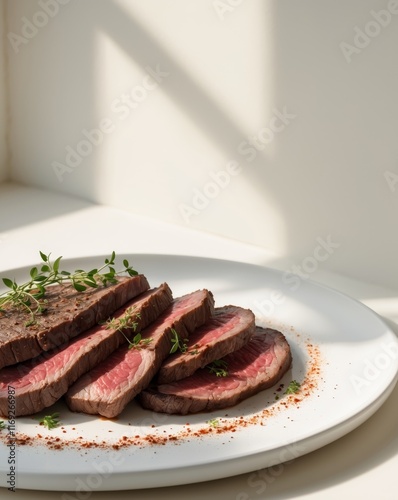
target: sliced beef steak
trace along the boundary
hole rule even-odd
[[[223,357],[228,354],[237,350],[247,343],[255,331],[255,316],[251,310],[230,305],[219,308],[216,308],[214,316],[203,326],[196,330],[190,335],[188,344],[185,352],[177,352],[168,357],[162,365],[157,375],[157,383],[160,384],[173,382],[187,377],[195,372],[198,368],[203,368],[208,364]]]
[[[114,313],[112,322],[116,328],[112,328],[110,323],[92,328],[55,350],[42,354],[33,360],[28,361],[0,370],[0,413],[7,416],[8,400],[8,386],[14,387],[15,395],[16,416],[33,414],[51,405],[67,392],[69,386],[75,382],[78,378],[102,361],[116,349],[127,341],[125,337],[131,337],[157,319],[172,303],[172,293],[167,284],[162,284],[160,287],[147,291],[130,301]],[[135,324],[134,333],[131,333],[131,328],[125,328],[122,332],[118,330],[119,320],[128,317],[131,325]]]
[[[214,311],[214,300],[212,294],[206,290],[200,290],[174,300],[172,306],[151,325],[142,332],[141,344],[134,348],[130,349],[126,346],[122,346],[96,367],[78,380],[69,390],[66,395],[66,402],[71,410],[91,414],[99,414],[109,418],[119,415],[130,401],[149,384],[170,351],[172,335],[172,330],[176,331],[180,338],[188,338],[190,333],[210,319]]]
[[[228,355],[223,359],[227,364],[227,377],[218,377],[206,369],[200,369],[192,375],[186,378],[170,384],[161,384],[154,388],[149,388],[141,393],[139,399],[143,407],[154,411],[172,414],[184,414],[222,409],[233,405],[259,392],[276,384],[289,368],[291,364],[291,355],[290,348],[283,334],[275,330],[256,327],[256,332],[250,341],[243,347],[237,351]]]
[[[48,288],[46,292],[46,313],[37,316],[36,323],[30,326],[25,326],[30,317],[26,312],[20,312],[12,310],[0,313],[0,368],[33,358],[64,343],[107,318],[129,300],[149,289],[148,281],[142,274],[132,277],[119,277],[116,284],[109,285],[105,287],[90,288],[83,292],[78,292],[70,285],[55,285]]]

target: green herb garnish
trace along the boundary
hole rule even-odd
[[[135,307],[133,306],[128,308],[127,308],[122,316],[118,318],[112,318],[108,320],[105,324],[107,329],[112,329],[121,331],[123,334],[123,330],[127,329],[131,329],[135,332],[139,323],[136,320],[140,318],[140,314],[135,312]]]
[[[132,340],[132,341],[128,340],[129,345],[129,349],[130,349],[134,348],[139,350],[140,349],[144,346],[145,346],[149,344],[154,340],[152,338],[142,339],[142,337],[141,333],[137,333],[139,334],[136,334]]]
[[[228,368],[228,364],[225,360],[219,359],[221,360],[216,360],[211,363],[207,365],[209,372],[214,374],[218,377],[225,377],[228,375],[227,366]]]
[[[116,271],[115,267],[115,261],[116,255],[113,251],[110,258],[106,258],[104,263],[101,267],[93,269],[89,271],[77,270],[72,273],[64,270],[60,270],[61,256],[53,261],[50,260],[50,254],[47,255],[40,251],[40,256],[43,263],[38,267],[32,267],[29,274],[31,279],[22,285],[18,285],[15,280],[4,278],[2,280],[4,284],[9,290],[0,294],[0,312],[4,313],[7,307],[15,307],[24,310],[30,314],[30,319],[25,324],[25,326],[30,326],[36,323],[36,315],[43,314],[46,312],[46,304],[45,295],[47,287],[54,284],[60,284],[66,282],[71,283],[75,290],[79,292],[83,292],[88,288],[96,288],[101,285],[103,286],[116,283],[116,277],[122,274],[126,273],[131,276],[139,274],[131,267],[126,259],[123,260],[124,269],[120,271]]]
[[[150,338],[146,339],[142,339],[141,333],[137,333],[131,341],[125,334],[125,330],[132,330],[135,332],[138,326],[138,322],[136,320],[140,318],[140,313],[136,313],[134,307],[128,307],[123,316],[119,318],[113,318],[109,320],[105,323],[107,329],[111,329],[118,330],[124,337],[127,341],[129,345],[129,349],[133,348],[137,349],[141,349],[144,345],[148,345],[154,339]]]
[[[126,335],[125,331],[130,329],[135,332],[138,326],[138,322],[136,320],[140,318],[140,313],[135,312],[135,307],[128,307],[123,316],[119,318],[114,318],[110,319],[105,323],[107,329],[111,329],[118,330],[124,337],[127,341],[129,345],[129,349],[135,348],[136,349],[140,349],[144,346],[147,345],[153,341],[153,338],[142,339],[141,333],[137,333],[131,341]]]
[[[296,393],[300,390],[301,384],[295,380],[291,381],[287,388],[285,392],[285,394],[292,394]]]
[[[217,419],[211,419],[207,421],[207,422],[210,426],[216,428],[214,427],[218,427],[219,423],[219,420]]]
[[[186,342],[188,342],[188,339],[181,339],[175,329],[171,329],[172,336],[171,341],[172,346],[170,350],[170,354],[174,353],[178,350],[183,353],[187,352],[188,347]]]
[[[51,415],[47,415],[40,419],[39,420],[40,425],[42,425],[46,427],[50,430],[57,427],[60,423],[59,418],[59,413],[54,413]]]
[[[6,428],[6,426],[4,421],[0,421],[0,431]]]

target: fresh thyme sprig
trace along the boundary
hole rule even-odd
[[[171,342],[172,345],[170,350],[170,354],[177,352],[178,350],[183,353],[187,352],[188,347],[187,345],[188,339],[181,339],[176,330],[172,328],[171,331],[172,335]]]
[[[228,375],[227,366],[228,368],[228,364],[225,360],[219,359],[221,360],[216,360],[211,363],[207,365],[209,372],[214,374],[218,377],[225,377]]]
[[[51,415],[47,415],[40,419],[39,420],[40,425],[42,425],[46,427],[50,430],[57,427],[60,423],[59,417],[59,413],[54,413]]]
[[[153,338],[148,338],[142,339],[142,337],[141,333],[137,333],[131,341],[127,338],[129,345],[129,349],[136,349],[140,350],[143,346],[145,346],[149,344],[153,341]]]
[[[122,334],[124,329],[130,329],[136,331],[138,324],[137,319],[141,318],[140,317],[140,313],[135,312],[135,306],[127,307],[122,317],[116,318],[111,318],[105,322],[106,328],[109,329],[119,330]]]
[[[125,330],[131,330],[135,332],[138,326],[137,319],[140,319],[140,313],[136,312],[134,307],[128,307],[122,317],[117,318],[113,318],[109,319],[106,323],[106,328],[111,329],[118,330],[125,338],[129,345],[129,349],[135,348],[136,349],[140,349],[144,346],[152,342],[153,338],[148,338],[142,339],[141,333],[137,333],[131,341],[125,333]]]
[[[296,393],[300,390],[301,384],[295,380],[292,380],[289,384],[284,394],[292,394]]]
[[[188,351],[190,355],[197,355],[199,353],[199,349],[198,348],[200,347],[199,344],[195,344],[191,347],[193,347],[192,350],[190,350]]]
[[[24,310],[30,314],[31,319],[25,324],[28,326],[36,322],[36,315],[42,314],[46,312],[46,304],[45,295],[47,287],[54,284],[60,284],[66,282],[71,283],[74,289],[79,292],[83,292],[88,288],[96,288],[101,285],[104,286],[115,283],[117,276],[127,273],[128,275],[133,276],[139,274],[130,265],[126,259],[123,260],[124,269],[120,271],[116,271],[115,266],[116,255],[114,251],[109,258],[106,258],[104,263],[101,267],[86,271],[79,269],[73,272],[69,272],[64,270],[60,270],[61,256],[53,261],[50,258],[51,254],[47,255],[41,251],[39,251],[42,263],[39,267],[34,266],[30,270],[30,280],[20,285],[14,280],[7,278],[2,278],[3,283],[9,290],[0,294],[0,313],[6,312],[6,308],[15,307]]]

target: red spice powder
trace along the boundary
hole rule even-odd
[[[88,449],[108,449],[118,450],[129,447],[158,446],[163,446],[169,443],[178,444],[184,440],[199,439],[211,435],[227,435],[232,438],[234,433],[242,429],[257,425],[265,426],[267,420],[274,417],[292,407],[300,408],[300,403],[314,393],[322,379],[321,374],[322,361],[319,348],[308,340],[304,343],[307,355],[306,373],[304,379],[300,381],[300,388],[296,394],[284,395],[284,383],[279,384],[273,390],[275,401],[265,408],[251,415],[244,416],[230,417],[228,413],[214,421],[207,421],[198,429],[192,427],[190,423],[186,422],[179,431],[171,434],[166,430],[158,428],[153,423],[150,428],[154,431],[144,435],[136,434],[131,436],[123,435],[115,442],[108,442],[104,440],[87,440],[81,435],[72,438],[71,434],[78,432],[77,427],[72,427],[68,437],[64,436],[57,436],[51,437],[38,433],[34,436],[30,436],[17,431],[15,441],[19,446],[43,445],[52,450],[61,450],[65,448]],[[61,429],[63,433],[68,433],[63,425]],[[1,432],[0,440],[5,440]],[[101,420],[108,420],[102,417]],[[109,419],[115,421],[119,419]]]

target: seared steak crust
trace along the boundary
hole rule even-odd
[[[102,361],[127,340],[119,330],[110,328],[109,325],[100,325],[92,328],[57,349],[42,354],[36,358],[10,367],[3,368],[0,372],[0,413],[7,416],[8,400],[8,386],[12,386],[15,392],[14,396],[15,400],[16,416],[30,415],[50,406],[66,393],[70,385],[74,383],[78,378]],[[169,307],[173,300],[171,291],[167,284],[163,284],[159,287],[145,292],[118,309],[112,316],[117,320],[124,316],[128,308],[131,320],[137,324],[133,334],[127,329],[123,332],[127,337],[134,335],[154,321]]]
[[[103,321],[129,300],[149,289],[148,281],[142,274],[132,277],[119,277],[116,284],[104,287],[90,288],[83,292],[78,292],[70,285],[56,285],[49,287],[46,293],[47,309],[45,314],[37,316],[36,323],[30,326],[25,326],[30,317],[26,312],[8,311],[0,315],[0,368],[30,359],[63,344],[84,331]]]

